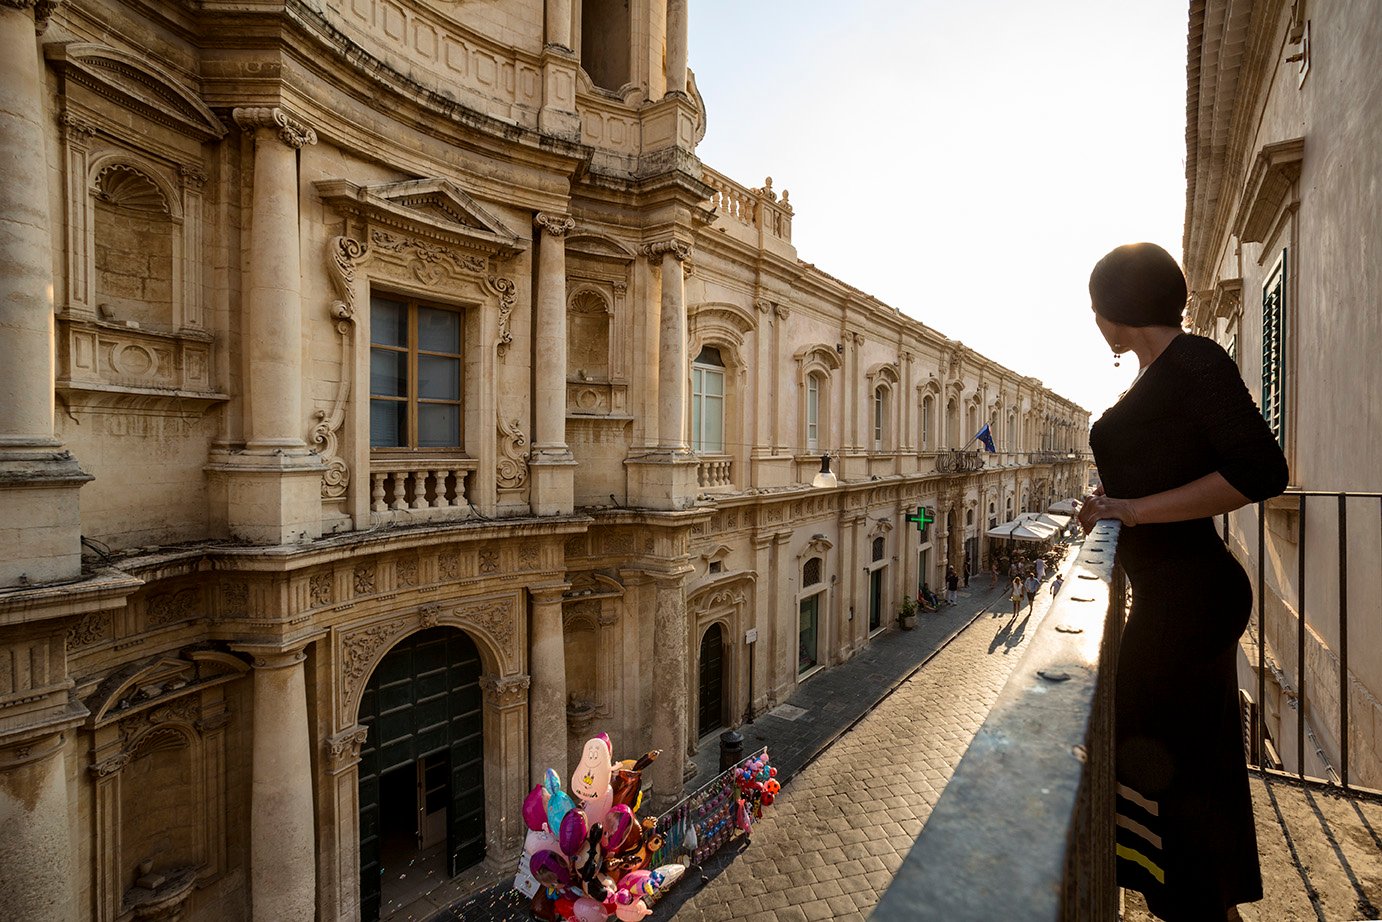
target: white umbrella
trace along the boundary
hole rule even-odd
[[[1048,526],[1059,532],[1069,526],[1071,516],[1055,515],[1048,513],[1033,513],[1021,514],[1016,521],[1034,522]]]
[[[1078,509],[1080,501],[1074,498],[1067,498],[1051,504],[1048,508],[1047,512],[1073,515]]]
[[[1058,531],[1051,526],[1039,522],[1016,520],[1001,524],[987,531],[988,537],[1003,538],[1024,541],[1050,541]]]

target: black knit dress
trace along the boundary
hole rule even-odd
[[[1117,555],[1132,587],[1133,599],[1118,658],[1115,707],[1118,791],[1117,861],[1119,884],[1145,893],[1150,910],[1166,920],[1224,920],[1227,907],[1261,899],[1262,889],[1237,702],[1236,645],[1250,618],[1253,591],[1245,573],[1218,536],[1210,518],[1122,528]],[[1123,397],[1091,428],[1091,445],[1107,496],[1132,500],[1182,486],[1216,471],[1253,502],[1283,491],[1288,475],[1284,456],[1228,355],[1214,341],[1183,333],[1171,342]]]

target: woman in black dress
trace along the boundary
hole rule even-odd
[[[1144,892],[1151,912],[1168,921],[1237,919],[1236,905],[1261,899],[1262,888],[1237,704],[1235,655],[1252,608],[1252,590],[1244,571],[1216,533],[1211,517],[1281,493],[1289,477],[1284,456],[1228,355],[1213,341],[1183,332],[1179,327],[1187,293],[1184,275],[1166,250],[1146,242],[1117,248],[1096,264],[1089,285],[1096,322],[1115,354],[1135,352],[1142,368],[1128,391],[1093,425],[1090,440],[1103,487],[1079,511],[1086,532],[1101,518],[1122,521],[1117,557],[1129,577],[1133,598],[1120,649],[1116,674],[1117,856],[1119,885]]]

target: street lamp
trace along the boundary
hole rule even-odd
[[[835,488],[838,484],[838,480],[835,474],[830,470],[830,456],[828,452],[821,457],[821,469],[814,477],[812,483],[812,488],[822,489]]]

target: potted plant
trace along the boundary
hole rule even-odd
[[[909,596],[903,598],[898,614],[898,620],[900,625],[903,630],[911,630],[915,628],[918,608],[916,601]]]

